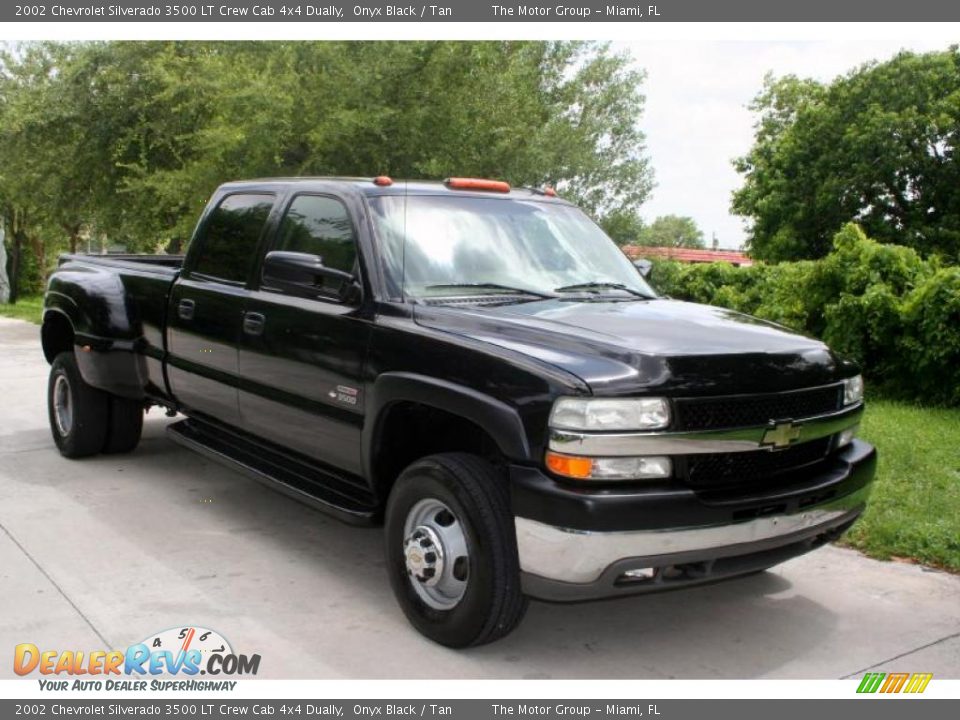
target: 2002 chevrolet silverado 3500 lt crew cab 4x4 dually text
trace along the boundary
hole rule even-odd
[[[838,537],[862,512],[876,466],[875,449],[854,437],[864,408],[859,370],[817,341],[733,311],[658,297],[631,262],[590,219],[551,190],[514,189],[495,181],[453,178],[441,183],[378,179],[273,179],[228,183],[217,189],[201,218],[185,256],[65,256],[48,284],[42,330],[43,352],[50,363],[49,412],[54,440],[65,457],[131,451],[138,442],[145,408],[155,404],[187,416],[167,429],[171,438],[351,523],[384,523],[388,573],[395,595],[413,626],[435,641],[457,647],[486,643],[508,634],[522,618],[529,598],[574,601],[677,588],[762,570]]]

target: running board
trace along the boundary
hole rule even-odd
[[[289,455],[259,441],[195,419],[186,419],[167,426],[167,434],[172,441],[243,474],[276,491],[352,525],[376,525],[378,515],[373,496],[365,485]]]

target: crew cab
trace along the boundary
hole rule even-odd
[[[439,643],[455,647],[482,644],[506,635],[521,621],[529,598],[567,602],[679,588],[760,571],[839,537],[863,512],[875,470],[876,450],[855,436],[865,406],[859,369],[816,340],[730,310],[661,298],[621,251],[584,213],[549,189],[513,188],[502,182],[456,177],[440,183],[376,179],[284,178],[227,183],[214,192],[184,255],[63,256],[45,296],[41,346],[51,367],[48,401],[53,440],[67,458],[132,451],[138,445],[145,409],[155,405],[185,417],[167,426],[170,438],[352,524],[385,524],[386,567],[396,599],[414,627]]]

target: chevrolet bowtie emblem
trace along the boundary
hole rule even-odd
[[[766,430],[762,438],[761,446],[767,446],[775,448],[786,448],[801,437],[802,429],[800,426],[796,426],[791,422],[779,423]]]

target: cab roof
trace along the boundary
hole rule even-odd
[[[373,177],[312,176],[308,177],[289,177],[261,178],[228,182],[220,186],[221,189],[235,190],[242,189],[276,189],[276,185],[284,187],[299,186],[305,189],[330,190],[332,185],[345,185],[369,197],[397,195],[461,195],[490,198],[535,199],[543,201],[571,204],[544,188],[520,187],[510,187],[508,192],[490,189],[451,187],[450,180],[459,180],[463,178],[452,178],[444,181],[426,180],[393,180],[384,176]],[[496,183],[500,181],[484,181],[484,183]]]

